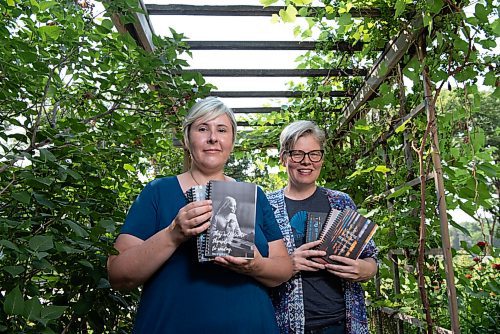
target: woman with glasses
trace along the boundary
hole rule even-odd
[[[286,168],[288,176],[288,184],[284,189],[268,194],[268,198],[275,211],[275,215],[284,237],[285,242],[293,260],[294,275],[289,281],[274,289],[272,293],[278,324],[282,333],[333,334],[368,334],[367,317],[364,300],[364,293],[359,282],[368,280],[374,276],[377,270],[376,254],[377,250],[373,241],[369,242],[358,260],[335,256],[330,257],[339,264],[322,264],[312,261],[312,257],[326,256],[325,252],[313,249],[320,243],[316,241],[305,243],[305,225],[308,213],[327,215],[331,208],[342,210],[347,207],[357,209],[348,194],[317,186],[316,182],[320,174],[324,157],[325,133],[312,121],[298,121],[288,125],[282,132],[280,138],[280,161]]]

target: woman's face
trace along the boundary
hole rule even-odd
[[[323,160],[316,162],[311,162],[308,155],[305,155],[303,160],[298,163],[292,161],[288,154],[284,154],[283,164],[286,168],[290,184],[298,187],[315,184],[320,174],[323,162]],[[306,135],[299,138],[292,149],[293,150],[300,150],[308,153],[308,152],[321,149],[320,143],[318,141],[313,135]]]
[[[206,172],[216,172],[223,169],[231,153],[233,146],[233,131],[231,122],[228,116],[224,114],[214,119],[208,121],[200,120],[195,121],[191,126],[189,132],[189,137],[190,151],[193,161],[200,170]]]
[[[232,201],[231,200],[228,206],[230,214],[231,213],[235,213],[236,211],[236,202]]]

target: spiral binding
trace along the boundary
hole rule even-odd
[[[199,185],[193,187],[186,191],[186,197],[189,202],[198,201],[208,199],[210,199],[211,191],[211,183],[209,182],[207,186]],[[197,243],[197,252],[198,262],[204,262],[213,261],[213,258],[205,257],[205,251],[207,247],[207,231],[204,231],[197,236],[196,245]]]

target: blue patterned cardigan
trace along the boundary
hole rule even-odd
[[[271,289],[271,295],[275,309],[276,316],[279,327],[282,334],[303,334],[305,322],[303,298],[302,281],[300,272],[288,281],[276,288]],[[364,298],[364,291],[359,283],[342,280],[346,307],[346,334],[369,334],[366,308]],[[284,238],[289,254],[292,254],[295,249],[293,234],[290,226],[284,198],[284,190],[282,189],[267,195]],[[345,193],[324,188],[320,188],[325,192],[329,201],[331,207],[341,211],[346,207],[357,209],[351,198]],[[376,261],[378,251],[372,239],[367,245],[359,258],[373,257]]]

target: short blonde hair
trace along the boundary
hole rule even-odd
[[[233,111],[223,103],[217,98],[213,97],[208,97],[197,102],[188,112],[183,122],[183,128],[184,144],[185,148],[189,150],[189,132],[191,125],[195,122],[200,119],[204,121],[209,121],[218,117],[222,115],[227,115],[231,122],[233,133],[233,137],[232,139],[233,145],[236,139],[237,123]]]
[[[321,149],[324,149],[324,146],[326,139],[324,131],[318,127],[316,123],[306,120],[301,120],[288,124],[282,131],[280,137],[280,150],[279,154],[281,158],[284,152],[292,150],[299,138],[308,135],[312,135],[319,143]]]

